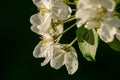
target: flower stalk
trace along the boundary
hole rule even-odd
[[[74,27],[75,27],[76,23],[75,23],[69,27],[61,33],[60,34],[56,36],[56,38],[60,36],[61,35],[62,35]]]
[[[77,36],[68,46],[71,47],[77,40]]]

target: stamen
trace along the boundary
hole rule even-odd
[[[105,13],[105,9],[102,7],[93,7],[93,11],[94,11],[99,14],[101,14]]]
[[[41,15],[45,15],[43,14],[48,13],[51,11],[49,9],[41,7],[40,9]]]

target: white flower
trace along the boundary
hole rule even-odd
[[[78,63],[77,54],[74,48],[72,47],[68,47],[68,44],[56,44],[55,46],[54,44],[54,49],[50,64],[52,65],[50,66],[56,69],[58,69],[64,65],[65,65],[67,69],[69,74],[73,74],[77,71],[78,67]]]
[[[31,28],[32,31],[35,32],[40,35],[45,32],[47,31],[50,26],[51,20],[50,16],[47,12],[46,14],[42,16],[43,15],[39,15],[41,14],[39,13],[36,14],[31,16],[30,21],[32,25]]]
[[[39,44],[38,42],[38,44],[35,48],[33,52],[33,56],[37,58],[41,58],[45,57],[45,59],[43,63],[41,63],[41,66],[43,66],[47,64],[50,60],[53,53],[53,47],[54,43],[52,42],[54,42],[53,38],[49,35],[48,34],[44,34],[43,38],[40,42]]]
[[[114,35],[118,34],[117,33],[117,30],[120,26],[120,20],[117,18],[113,16],[112,12],[113,12],[115,7],[115,3],[114,0],[85,0],[87,1],[83,0],[80,0],[77,5],[77,9],[78,9],[75,16],[76,16],[76,19],[80,19],[79,20],[77,24],[77,27],[79,27],[83,25],[84,24],[85,24],[85,28],[90,29],[96,28],[99,35],[101,39],[105,42],[109,42],[113,41],[114,37]]]
[[[65,20],[69,18],[71,14],[71,8],[60,0],[33,0],[33,2],[40,10],[41,15],[43,15],[47,13],[49,13],[51,17],[51,18],[59,20]]]
[[[43,29],[37,29],[37,26],[35,26],[31,27],[32,31],[33,31],[39,34],[40,36],[42,33],[42,39],[35,48],[33,52],[33,56],[37,58],[40,58],[45,57],[45,59],[43,63],[41,63],[41,66],[43,66],[47,64],[50,60],[53,53],[53,47],[55,43],[58,43],[62,35],[56,38],[56,36],[63,32],[63,25],[60,24],[55,26],[50,26],[46,31],[45,29],[43,33],[41,30]]]
[[[48,24],[50,25],[46,24],[47,23],[49,23],[49,20],[47,22],[47,18],[45,23],[45,24],[41,26],[40,23],[42,23],[40,20],[39,16],[38,15],[38,14],[34,15],[33,14],[33,19],[31,16],[32,20],[31,18],[31,23],[34,23],[32,27],[31,25],[31,30],[36,33],[40,35],[43,35],[45,33],[52,35],[50,36],[57,35],[63,32],[63,24],[52,25]],[[53,23],[54,23],[54,22],[53,21]]]
[[[43,63],[41,63],[42,66],[46,65],[49,61],[50,60],[53,53],[53,47],[55,43],[58,43],[62,35],[56,38],[55,37],[61,33],[63,32],[63,26],[61,24],[56,26],[55,25],[54,29],[51,27],[43,33],[42,34],[42,39],[35,48],[33,52],[34,57],[39,58],[45,57],[45,59]],[[40,31],[38,31],[40,30],[35,27],[32,27],[32,30],[37,33],[39,34]]]
[[[99,35],[102,40],[106,42],[110,42],[114,40],[114,35],[116,35],[119,40],[118,35],[120,34],[116,31],[119,29],[120,25],[120,20],[115,17],[111,17],[109,18],[104,19],[102,23],[101,24],[100,28],[97,30]]]
[[[71,14],[71,10],[69,6],[59,0],[33,0],[34,4],[40,9],[40,12],[36,14],[35,13],[32,17],[31,15],[30,22],[32,23],[32,27],[30,28],[34,28],[36,30],[40,29],[38,30],[40,30],[39,34],[43,32],[48,29],[51,25],[51,20],[53,19],[54,20],[58,20],[62,21],[68,19],[69,18]]]

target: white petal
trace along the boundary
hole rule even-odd
[[[41,0],[32,0],[35,5],[38,5],[39,4]]]
[[[113,41],[114,37],[114,36],[116,33],[117,32],[115,27],[111,27],[111,25],[104,23],[103,22],[101,26],[98,30],[98,33],[100,37],[103,41],[107,43]]]
[[[43,3],[44,0],[32,0],[35,5],[40,9],[42,6],[42,8],[46,8],[46,7]]]
[[[85,3],[84,2],[86,1],[82,0],[78,2],[76,6],[78,8],[76,9],[80,9],[83,8]]]
[[[41,66],[44,66],[49,63],[49,62],[51,58],[52,57],[45,57],[45,59],[41,64]]]
[[[41,22],[41,21],[39,17],[39,14],[35,14],[30,17],[30,21],[32,25],[37,26],[42,23]]]
[[[53,47],[52,46],[47,50],[45,51],[47,51],[46,54],[45,59],[41,64],[41,66],[45,66],[44,65],[48,64],[48,63],[52,57],[53,53]]]
[[[32,0],[33,2],[38,8],[43,7],[49,9],[50,9],[51,1],[52,0]]]
[[[80,19],[79,20],[77,24],[77,28],[78,27],[82,26],[85,22],[92,19],[92,18],[96,18],[97,14],[94,12],[90,10],[82,9],[81,9],[77,11],[75,15],[76,19]]]
[[[47,31],[50,26],[51,21],[51,17],[49,13],[46,13],[44,16],[40,15],[40,18],[41,24],[36,27],[40,30],[41,34],[43,32],[47,32]]]
[[[39,54],[39,58],[40,57],[43,58],[41,57],[46,57],[48,54],[50,50],[50,46],[49,43],[45,43],[47,44],[45,45],[40,48],[41,52],[41,54]]]
[[[92,7],[97,5],[97,0],[89,0],[83,1],[85,0],[80,0],[77,5],[77,9],[85,8],[83,9],[88,8],[92,8]]]
[[[82,26],[85,22],[86,21],[81,20],[77,20],[77,26],[78,28]]]
[[[120,28],[120,19],[119,19],[116,17],[109,17],[111,18],[107,18],[103,21],[107,24],[108,24],[113,27]]]
[[[77,53],[74,47],[70,47],[71,52],[69,53],[72,55],[74,55],[77,59]]]
[[[100,22],[94,20],[90,20],[92,21],[88,21],[85,25],[85,29],[86,28],[89,30],[95,28],[100,27]]]
[[[42,46],[42,42],[39,42],[37,46],[35,48],[33,52],[33,56],[37,58],[39,58],[46,57],[50,51],[51,45],[51,43],[46,43],[46,45],[44,46]],[[51,48],[51,50],[52,50],[52,49]]]
[[[41,34],[39,34],[40,32],[38,28],[37,30],[37,26],[31,26],[31,30],[39,35]]]
[[[113,12],[114,8],[115,10],[115,5],[116,5],[114,0],[99,0],[100,4],[106,9],[111,12]]]
[[[54,19],[61,20],[65,20],[69,18],[71,14],[71,8],[67,5],[60,1],[55,1],[53,6],[52,7],[52,15]]]
[[[51,9],[53,4],[52,5],[52,0],[43,0],[43,3],[47,9]]]
[[[38,44],[35,48],[33,52],[33,56],[37,58],[40,58],[39,54],[40,56],[41,53],[41,46],[42,48],[41,42],[39,43]]]
[[[91,10],[87,9],[89,10],[85,9],[79,9],[76,13],[75,15],[76,19],[80,19],[84,21],[84,22],[91,19],[96,17],[98,15],[96,13]]]
[[[61,25],[58,25],[54,28],[56,28],[56,33],[57,35],[63,32],[63,24],[59,24]]]
[[[48,28],[50,27],[50,23],[51,23],[51,17],[49,13],[46,13],[47,14],[41,15],[40,13],[36,14],[35,15],[31,16],[30,21],[34,27],[31,27],[32,30],[33,30],[33,32],[36,32],[37,34],[39,34],[39,35],[45,32],[47,32]],[[37,31],[37,32],[36,31]]]
[[[79,9],[80,9],[84,7],[85,3],[85,2],[86,1],[82,0],[78,2],[76,6],[78,10]]]
[[[56,68],[54,69],[58,69],[64,65],[64,54],[59,51],[59,53],[57,50],[57,52],[53,54],[51,61],[51,67]]]
[[[41,66],[44,66],[48,64],[51,58],[49,57],[45,57],[45,59],[41,64]]]
[[[78,67],[78,62],[77,58],[74,54],[70,54],[73,52],[69,53],[66,53],[65,56],[66,57],[65,60],[65,65],[67,69],[69,74],[73,74],[77,71]]]
[[[61,24],[55,27],[56,29],[56,35],[58,35],[63,32],[63,25]],[[59,42],[62,36],[63,35],[59,36],[57,39],[57,42]]]
[[[52,67],[56,69],[58,69],[62,66],[64,65],[64,56],[65,52],[61,49],[62,46],[58,44],[59,45],[54,45],[54,52],[52,57],[51,60],[50,64],[51,66]]]

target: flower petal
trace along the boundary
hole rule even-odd
[[[63,24],[60,24],[55,27],[56,29],[56,34],[59,34],[63,32]]]
[[[86,21],[81,20],[77,20],[77,26],[78,28],[82,26],[85,22]]]
[[[54,28],[56,28],[56,34],[55,32],[56,36],[63,32],[63,25],[61,24],[59,25],[58,25]],[[62,36],[63,35],[59,36],[57,39],[57,42],[59,42]]]
[[[116,33],[117,32],[115,27],[112,27],[111,25],[104,23],[103,22],[101,26],[98,30],[98,33],[100,37],[103,41],[107,43],[113,41],[114,37],[114,36]]]
[[[30,28],[33,30],[34,33],[36,29],[38,31],[36,32],[37,34],[41,35],[42,33],[47,32],[47,31],[50,26],[51,21],[51,17],[49,13],[47,13],[43,15],[42,16],[40,13],[36,14],[32,16],[31,15],[30,21],[34,27]],[[40,33],[38,33],[38,32],[39,32]]]
[[[91,10],[87,9],[89,10],[85,9],[80,9],[76,12],[75,16],[78,20],[79,18],[83,20],[84,21],[86,21],[96,17],[98,15],[96,13]]]
[[[65,65],[67,69],[69,74],[73,74],[77,71],[78,67],[78,62],[77,57],[73,54],[71,54],[75,52],[71,52],[72,53],[66,53],[65,56]],[[76,54],[77,53],[75,53],[75,54]]]
[[[64,56],[65,52],[60,48],[63,46],[59,45],[55,45],[54,47],[54,51],[51,61],[50,65],[51,63],[51,67],[56,68],[54,69],[59,69],[60,67],[64,65]]]
[[[89,0],[83,1],[85,0],[80,0],[77,4],[77,9],[79,9],[84,8],[84,9],[88,8],[92,8],[92,7],[97,5],[97,0]]]
[[[113,12],[114,8],[115,10],[115,5],[116,5],[114,0],[99,0],[100,4],[106,9],[111,12]]]
[[[46,13],[44,16],[40,15],[41,24],[36,28],[40,29],[42,31],[47,31],[48,27],[49,28],[51,21],[51,17],[49,13]]]
[[[50,41],[50,43],[47,43],[44,48],[44,45],[41,49],[41,52],[40,57],[45,57],[45,59],[41,64],[41,66],[43,66],[47,64],[50,60],[52,58],[53,52],[53,45]]]
[[[85,27],[86,28],[89,30],[95,28],[100,27],[100,22],[94,21],[96,20],[93,20],[86,22]]]
[[[64,65],[64,54],[57,52],[58,53],[54,53],[52,58],[51,61],[51,67],[56,68],[54,69],[58,69]]]
[[[46,53],[44,54],[46,54],[45,59],[41,64],[41,66],[43,66],[47,64],[48,64],[48,63],[50,60],[52,56],[53,52],[53,47],[51,46],[47,51],[46,49]]]
[[[40,56],[41,53],[41,46],[42,48],[41,42],[39,43],[38,44],[35,48],[33,52],[33,56],[37,58],[40,58],[39,54]]]
[[[120,28],[120,19],[119,19],[116,17],[112,17],[104,19],[104,21],[107,25],[108,24],[113,27]]]
[[[35,14],[30,17],[30,21],[32,25],[37,26],[41,24],[41,21],[39,17],[39,16],[38,12],[37,14]]]
[[[40,33],[39,28],[38,30],[36,26],[31,26],[31,30],[39,35]]]
[[[64,3],[60,1],[56,1],[53,3],[52,10],[52,15],[54,19],[60,20],[64,20],[68,19],[71,15],[71,8],[67,5]]]
[[[35,5],[38,5],[41,1],[42,0],[32,0]]]
[[[91,19],[96,17],[98,15],[96,13],[90,10],[84,9],[79,9],[76,13],[75,15],[76,19],[80,19],[77,24],[77,28],[78,27],[82,26],[85,22]]]

